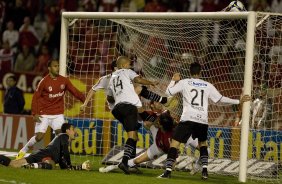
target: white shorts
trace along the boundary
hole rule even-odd
[[[53,130],[55,130],[61,129],[62,124],[65,123],[64,115],[62,114],[58,115],[41,115],[41,119],[40,117],[41,122],[40,123],[36,122],[35,129],[35,133],[42,132],[40,133],[44,133],[48,130],[47,129],[49,125]]]
[[[153,124],[150,128],[150,132],[152,133],[153,140],[153,144],[147,149],[147,153],[148,157],[150,160],[155,159],[164,154],[164,153],[161,149],[160,150],[157,146],[155,142],[157,141],[155,141],[158,130],[158,128],[156,128]]]

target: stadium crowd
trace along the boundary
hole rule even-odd
[[[201,12],[209,12],[220,11],[230,3],[230,0],[176,0],[172,1],[164,0],[113,0],[109,1],[105,0],[42,0],[38,1],[32,0],[0,0],[0,11],[1,35],[2,33],[0,56],[1,64],[1,68],[8,68],[17,72],[35,72],[39,74],[46,74],[47,70],[46,65],[50,58],[58,58],[59,54],[60,26],[60,13],[64,11],[77,11],[118,12],[134,12],[138,11],[151,12],[192,12],[196,11]],[[276,0],[260,0],[258,1],[243,1],[248,10],[261,11],[282,12],[282,1]]]

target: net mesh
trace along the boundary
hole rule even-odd
[[[189,65],[193,62],[198,62],[203,66],[202,78],[210,82],[225,96],[235,99],[239,99],[243,89],[247,23],[246,19],[229,20],[199,19],[195,20],[189,18],[181,20],[174,19],[69,19],[67,50],[67,74],[74,84],[82,90],[88,92],[101,76],[112,73],[110,63],[120,55],[126,55],[132,60],[135,72],[151,80],[159,81],[159,86],[149,89],[163,96],[173,73],[180,72],[183,78],[189,77]],[[282,157],[281,153],[282,125],[281,103],[282,55],[282,16],[280,15],[258,13],[255,37],[252,96],[253,100],[251,111],[248,157],[248,178],[279,181],[279,176]],[[69,94],[66,98],[66,114],[68,121],[76,124],[79,136],[73,141],[71,148],[74,154],[83,154],[104,155],[108,153],[112,147],[123,144],[126,139],[126,134],[119,123],[115,121],[106,104],[105,93],[103,90],[96,92],[83,113],[79,113],[79,103]],[[218,174],[238,175],[238,167],[240,140],[240,122],[236,117],[238,109],[236,107],[210,103],[209,110],[209,141],[210,152],[209,171]],[[177,120],[181,114],[182,110],[182,100],[180,95],[168,108]],[[139,131],[139,140],[137,146],[146,149],[150,144],[149,133],[142,127]],[[190,154],[194,151],[181,147],[182,154]],[[148,107],[148,102],[142,99],[145,108]]]

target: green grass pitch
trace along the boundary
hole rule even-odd
[[[110,173],[99,173],[98,169],[102,166],[100,163],[101,157],[78,157],[78,155],[75,159],[79,164],[88,159],[92,161],[93,166],[91,171],[72,171],[56,169],[57,170],[25,169],[18,169],[0,166],[0,183],[27,184],[41,184],[66,183],[70,184],[75,183],[82,184],[86,183],[103,184],[168,184],[172,183],[183,184],[198,184],[202,183],[211,184],[235,184],[239,183],[237,177],[216,175],[210,175],[207,181],[201,180],[200,174],[192,176],[187,172],[176,171],[172,173],[172,179],[161,179],[155,178],[163,172],[163,170],[155,169],[149,169],[141,168],[143,174],[138,174],[124,175],[122,171],[118,170],[114,171]],[[259,182],[249,181],[247,183],[257,183]]]

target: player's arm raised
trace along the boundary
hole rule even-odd
[[[155,81],[151,81],[143,78],[139,76],[135,77],[133,81],[136,83],[142,84],[145,85],[150,85],[154,86],[158,84],[159,83]]]
[[[94,94],[97,90],[104,89],[105,78],[103,77],[101,77],[96,84],[92,86],[92,87],[87,94],[86,98],[83,104],[80,106],[80,110],[83,111],[85,110],[85,108],[89,102],[91,98],[92,98]]]
[[[167,94],[165,95],[171,96],[175,95],[175,94],[180,92],[180,90],[181,92],[183,88],[182,85],[180,78],[181,80],[181,78],[179,73],[175,73],[172,78],[172,79],[167,88],[165,93]]]

